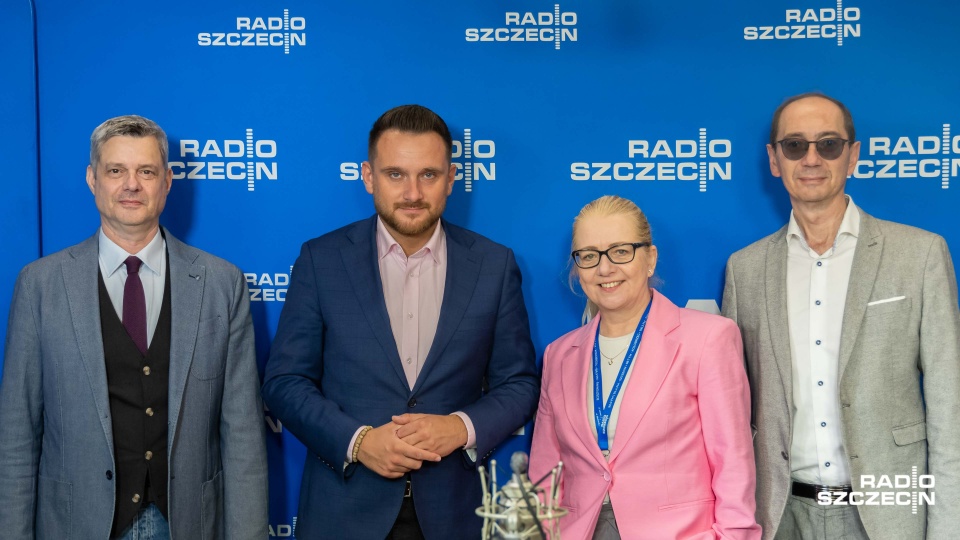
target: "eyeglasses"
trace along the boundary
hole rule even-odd
[[[784,157],[792,161],[798,160],[804,157],[807,153],[811,143],[815,143],[817,152],[822,159],[831,160],[835,160],[842,154],[846,143],[852,142],[838,137],[821,138],[815,141],[810,141],[799,138],[786,138],[776,142],[781,148]]]
[[[588,269],[598,266],[600,262],[601,256],[606,255],[610,262],[616,264],[625,264],[633,261],[635,257],[636,249],[652,245],[648,242],[639,242],[637,243],[627,243],[615,245],[603,251],[590,249],[585,249],[573,251],[571,255],[578,267],[584,269]]]

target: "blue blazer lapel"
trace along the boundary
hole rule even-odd
[[[98,277],[99,268],[98,255],[98,234],[71,248],[69,252],[72,258],[62,264],[62,274],[79,353],[88,376],[101,424],[111,456],[113,452],[113,440],[109,409],[109,400],[99,308]]]
[[[482,257],[472,252],[470,240],[459,234],[457,229],[443,221],[443,226],[447,243],[447,266],[444,291],[437,329],[427,357],[418,377],[413,390],[415,392],[420,388],[431,370],[436,364],[463,318],[478,283]]]
[[[376,215],[348,232],[346,236],[353,243],[341,251],[346,272],[360,306],[364,306],[363,312],[385,354],[386,359],[405,388],[409,388],[393,334],[384,298],[382,282],[379,269],[376,241]]]
[[[861,210],[861,231],[854,254],[844,309],[839,357],[839,368],[838,375],[841,380],[852,353],[878,273],[883,246],[883,237],[874,219]]]

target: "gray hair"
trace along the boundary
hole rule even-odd
[[[98,126],[91,135],[90,148],[90,165],[95,171],[99,164],[103,145],[110,139],[117,136],[128,136],[140,138],[145,137],[154,137],[157,141],[164,170],[168,168],[168,140],[165,133],[158,124],[146,118],[135,115],[126,115],[109,119]]]

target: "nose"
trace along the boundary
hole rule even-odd
[[[418,179],[414,178],[406,181],[403,196],[406,201],[420,201],[423,197],[423,193]]]
[[[597,266],[597,270],[598,274],[602,275],[606,275],[610,273],[613,269],[615,265],[609,258],[609,253],[605,253],[600,256],[599,262]]]
[[[124,176],[123,186],[124,190],[131,191],[138,191],[141,187],[139,178],[137,170],[131,170]]]
[[[807,151],[801,159],[801,164],[805,166],[816,166],[820,164],[821,158],[818,153],[816,147],[816,143],[810,143],[807,149]]]

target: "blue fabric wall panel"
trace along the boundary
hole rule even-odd
[[[662,291],[681,306],[691,299],[719,300],[725,260],[731,252],[783,226],[790,205],[779,180],[770,176],[765,149],[771,112],[786,96],[818,88],[845,101],[854,113],[865,162],[847,185],[856,202],[873,215],[920,226],[944,235],[957,252],[960,236],[955,214],[960,186],[960,75],[940,61],[960,53],[960,37],[954,29],[960,6],[925,0],[906,7],[898,1],[840,2],[845,39],[811,37],[836,30],[836,7],[835,0],[668,3],[517,0],[509,3],[420,1],[413,4],[374,0],[363,2],[173,1],[150,6],[110,0],[89,4],[45,0],[38,7],[40,113],[44,253],[50,253],[93,235],[99,220],[83,178],[90,131],[107,117],[136,112],[157,121],[168,131],[176,180],[162,221],[180,238],[239,264],[252,291],[259,361],[265,363],[292,265],[302,242],[374,212],[355,171],[366,156],[366,135],[375,117],[396,104],[415,102],[430,106],[448,121],[458,145],[454,160],[473,175],[456,183],[446,217],[512,247],[518,256],[537,351],[578,323],[584,302],[567,289],[571,221],[583,204],[608,192],[632,198],[648,213],[659,249]],[[304,449],[267,411],[271,466],[271,525],[276,536],[286,536],[294,523]],[[504,465],[511,451],[529,445],[528,432],[507,442],[497,456]],[[698,145],[704,134],[706,154],[687,157],[690,140]],[[947,160],[947,174],[934,175],[932,162],[922,160]],[[699,162],[716,174],[700,182]],[[245,145],[248,134],[254,146],[248,158]],[[469,132],[471,158],[463,152]]]
[[[9,307],[16,277],[22,267],[39,256],[40,248],[37,132],[34,24],[33,3],[28,0],[17,0],[0,4],[0,70],[4,75],[4,83],[0,85],[0,114],[4,128],[0,133],[0,156],[4,165],[4,197],[0,198],[0,285],[0,343],[5,341]]]

